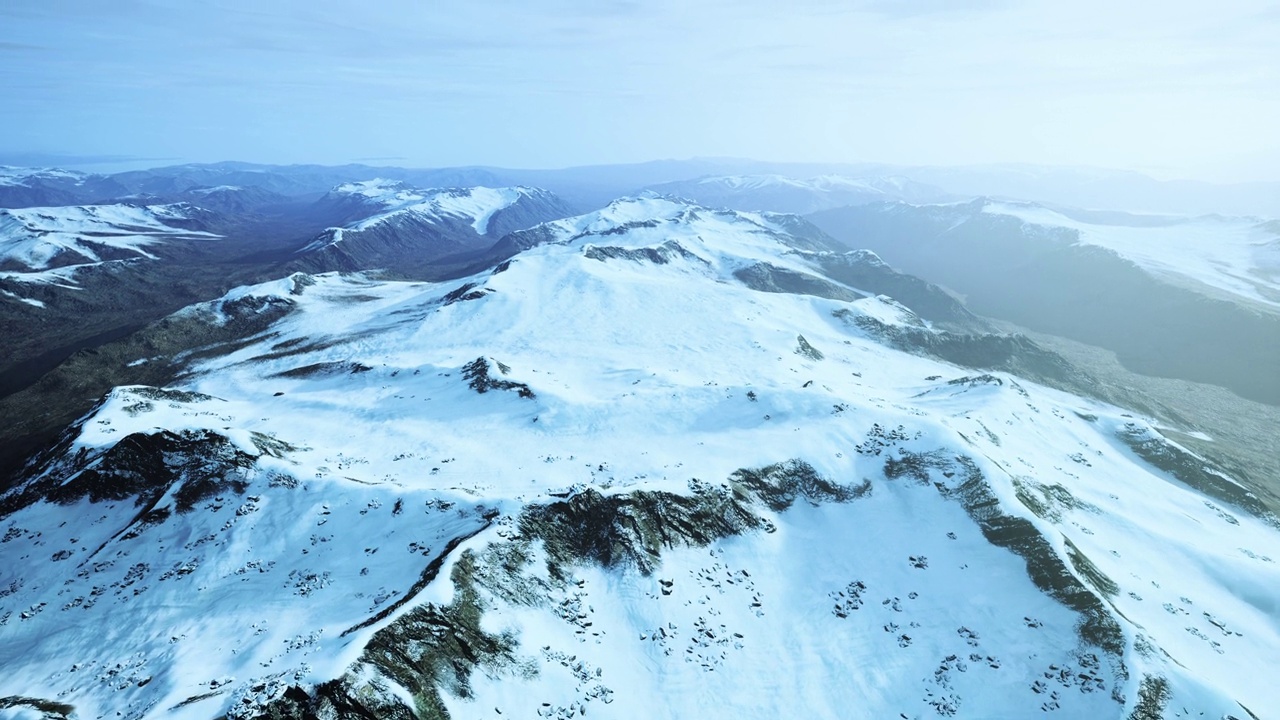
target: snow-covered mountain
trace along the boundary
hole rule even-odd
[[[853,177],[826,175],[804,179],[778,175],[732,175],[710,177],[666,183],[650,187],[656,192],[689,198],[704,205],[750,211],[769,211],[802,214],[833,208],[877,202],[900,201],[916,203],[941,201],[949,198],[940,189],[899,176]]]
[[[74,186],[82,184],[89,176],[83,173],[55,168],[27,168],[4,165],[0,165],[0,186],[7,187],[29,187],[37,184],[56,185],[69,185]]]
[[[497,188],[477,187],[421,190],[398,181],[380,179],[340,185],[316,203],[321,211],[339,219],[343,226],[329,228],[300,250],[308,269],[360,270],[382,268],[410,271],[447,255],[485,250],[503,235],[572,214],[552,192],[526,187]]]
[[[218,237],[203,229],[208,218],[208,212],[187,204],[154,205],[144,206],[117,204],[103,205],[9,209],[0,210],[0,278],[23,283],[50,283],[74,285],[74,273],[92,265],[133,258],[153,258],[147,247],[177,239],[201,239]]]
[[[24,168],[0,165],[0,208],[17,208],[70,205],[99,201],[126,193],[124,186],[107,176],[85,173],[54,168]]]
[[[1052,359],[1024,340],[943,332],[899,302],[837,279],[832,252],[797,221],[646,196],[520,233],[519,254],[489,271],[446,284],[374,281],[358,275],[294,275],[183,310],[170,323],[254,329],[220,351],[139,358],[183,373],[171,387],[117,387],[0,501],[0,707],[51,717],[734,717],[1212,717],[1257,717],[1280,704],[1280,694],[1265,673],[1280,646],[1280,529],[1258,498],[1127,411],[993,370],[979,351],[940,360],[948,343]],[[839,262],[873,267],[875,256],[857,253]]]
[[[355,217],[343,230],[362,231],[377,225],[405,218],[412,218],[437,224],[456,223],[468,225],[475,234],[498,237],[512,231],[532,226],[542,221],[528,222],[503,218],[520,215],[516,210],[538,205],[551,205],[558,202],[553,194],[543,190],[525,187],[492,188],[484,187],[429,189],[418,189],[399,181],[376,179],[368,181],[349,183],[334,188],[321,202],[327,205],[344,207]]]
[[[1236,302],[1265,306],[1272,312],[1280,312],[1280,229],[1260,219],[1217,216],[1185,217],[1098,212],[1051,208],[1032,203],[986,202],[981,209],[984,213],[1014,217],[1026,224],[1043,228],[1063,228],[1075,233],[1076,242],[1108,249],[1162,279]]]
[[[245,187],[230,185],[193,188],[185,191],[179,196],[181,201],[224,215],[233,216],[256,212],[263,208],[288,203],[288,197],[263,188],[250,186]]]
[[[0,208],[36,208],[49,205],[73,205],[114,195],[124,189],[117,183],[110,182],[108,178],[53,168],[16,168],[11,165],[0,165]]]

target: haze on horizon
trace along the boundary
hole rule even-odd
[[[703,156],[751,157],[765,160],[949,165],[1009,163],[1106,167],[1222,182],[1280,179],[1280,88],[1280,7],[1267,0],[1136,2],[1025,0],[803,0],[785,4],[760,0],[536,0],[484,0],[455,4],[393,0],[377,3],[319,0],[179,2],[175,0],[7,0],[0,8],[0,160],[88,166],[135,161],[153,164],[226,160],[443,166],[557,167]]]

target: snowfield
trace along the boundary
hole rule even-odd
[[[69,182],[81,185],[88,176],[84,173],[53,168],[29,168],[0,165],[0,186],[29,186],[33,182],[49,181],[58,182]]]
[[[115,259],[131,257],[156,258],[145,248],[167,240],[217,238],[213,233],[177,227],[173,223],[195,219],[200,210],[185,204],[143,206],[125,205],[99,205],[11,209],[0,209],[0,268],[0,278],[32,283],[74,284],[72,277],[75,270]]]
[[[488,234],[490,220],[495,214],[540,191],[526,187],[496,188],[478,187],[419,190],[398,181],[376,179],[339,185],[330,194],[337,196],[351,196],[379,209],[376,213],[344,228],[335,228],[300,252],[316,250],[326,245],[342,242],[344,230],[363,231],[403,216],[433,222],[444,220],[460,221],[470,225],[478,235]]]
[[[229,323],[238,315],[287,306],[290,312],[252,342],[193,366],[174,388],[119,387],[79,424],[61,449],[0,506],[0,717],[30,717],[35,706],[82,718],[249,718],[315,697],[357,697],[384,717],[993,718],[1264,717],[1280,704],[1280,691],[1265,671],[1280,658],[1280,540],[1274,516],[1251,514],[1200,493],[1150,458],[1187,458],[1139,416],[1001,373],[984,373],[893,350],[875,328],[927,325],[888,297],[842,300],[748,289],[733,273],[759,263],[815,275],[813,255],[780,217],[715,210],[648,195],[541,227],[548,239],[488,273],[445,284],[376,282],[359,275],[295,275],[180,312],[190,322]],[[358,191],[419,204],[382,185]]]

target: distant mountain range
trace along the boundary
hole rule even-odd
[[[781,176],[794,179],[835,176],[874,183],[888,181],[909,182],[961,200],[979,196],[1040,202],[1082,208],[1146,213],[1250,215],[1271,218],[1280,217],[1280,182],[1220,184],[1181,180],[1162,181],[1134,172],[1093,169],[1010,165],[955,167],[905,166],[878,164],[785,163],[726,158],[700,159],[540,170],[481,167],[421,169],[370,166],[270,165],[236,162],[179,165],[100,176],[70,171],[0,168],[0,207],[99,203],[135,193],[174,198],[191,189],[225,186],[256,187],[290,197],[310,196],[312,200],[343,183],[382,178],[402,181],[416,187],[524,186],[544,188],[558,195],[580,213],[595,209],[620,196],[657,186],[736,176]],[[936,201],[938,197],[891,197],[911,202]]]
[[[651,190],[688,198],[710,206],[745,210],[768,211],[803,214],[829,209],[875,202],[900,201],[915,203],[944,201],[952,198],[940,189],[912,181],[904,177],[853,177],[827,175],[806,179],[797,179],[779,175],[735,175],[706,177],[692,180],[651,185]]]

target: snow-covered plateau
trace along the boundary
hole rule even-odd
[[[448,283],[382,282],[357,274],[297,274],[182,310],[174,321],[223,325],[266,312],[281,316],[265,332],[194,362],[171,387],[117,387],[0,503],[0,717],[155,718],[349,717],[852,718],[1262,718],[1280,706],[1280,689],[1269,676],[1280,660],[1280,530],[1249,493],[1127,411],[1002,372],[985,372],[902,351],[892,338],[941,333],[900,303],[821,276],[821,250],[794,218],[710,209],[650,194],[529,230],[538,242],[490,271]],[[824,291],[805,294],[743,280],[766,271]]]

